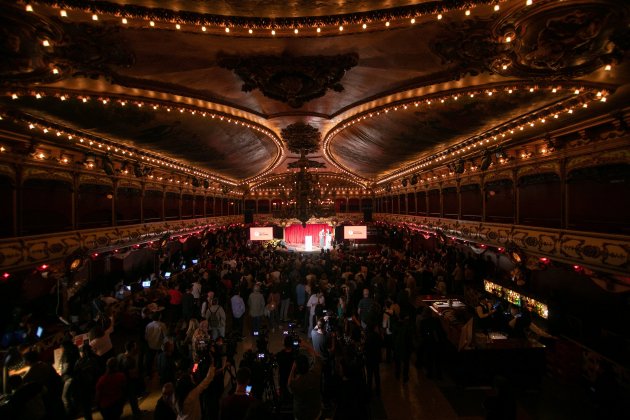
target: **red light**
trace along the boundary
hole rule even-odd
[[[99,254],[97,253],[95,253],[91,255],[95,258],[98,257]]]
[[[481,249],[482,248],[486,248],[486,245],[482,244],[480,244]]]
[[[10,276],[10,274],[6,272],[5,273],[4,272],[2,276],[5,280],[8,279]]]
[[[48,267],[48,265],[44,264],[41,266],[40,265],[40,270],[42,270],[42,271],[47,269]]]
[[[118,253],[119,251],[120,250],[116,249],[115,248],[114,253]]]
[[[574,270],[578,271],[582,268],[578,265],[575,265],[573,266]]]
[[[549,259],[544,257],[539,258],[540,261],[544,263],[548,263],[549,261]]]

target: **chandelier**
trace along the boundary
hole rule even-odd
[[[316,151],[319,145],[320,135],[317,129],[307,124],[301,123],[295,123],[282,130],[282,136],[290,151],[301,154],[299,159],[288,164],[288,168],[297,170],[290,175],[289,187],[284,193],[282,198],[288,205],[277,213],[281,219],[298,219],[304,228],[311,217],[326,217],[334,215],[334,207],[330,198],[330,192],[319,183],[319,175],[309,170],[319,168],[324,168],[325,164],[308,158],[307,154]]]

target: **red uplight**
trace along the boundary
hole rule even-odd
[[[539,261],[544,263],[548,263],[549,261],[549,259],[545,257],[541,257],[540,259],[539,257]]]
[[[482,248],[486,248],[486,245],[482,244],[480,244],[481,249]]]
[[[47,269],[48,267],[48,265],[44,264],[41,266],[40,265],[40,270],[42,270],[42,271]]]
[[[95,253],[91,255],[95,258],[98,257],[99,254],[97,253]]]
[[[575,265],[573,266],[574,270],[578,271],[581,270],[581,266],[577,265]]]
[[[497,249],[498,252],[503,252],[504,250],[504,248],[500,247],[498,248]]]
[[[6,272],[5,273],[4,272],[2,276],[4,280],[8,279],[10,276],[10,274]]]

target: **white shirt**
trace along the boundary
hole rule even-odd
[[[317,294],[312,294],[307,303],[308,308],[309,307],[311,316],[315,315],[315,309],[318,304],[325,304],[325,299],[323,295],[322,296],[318,298]]]
[[[193,295],[194,299],[199,299],[200,297],[202,285],[198,282],[195,282],[192,284],[192,288],[191,293]]]
[[[145,338],[150,349],[155,350],[161,350],[162,345],[167,335],[167,330],[166,326],[163,322],[159,321],[153,321],[147,325],[145,329]]]

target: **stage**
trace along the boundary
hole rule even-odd
[[[321,252],[321,248],[319,247],[320,246],[312,245],[312,250],[310,251],[306,251],[305,248],[305,244],[286,244],[288,252],[295,252],[312,254]]]

